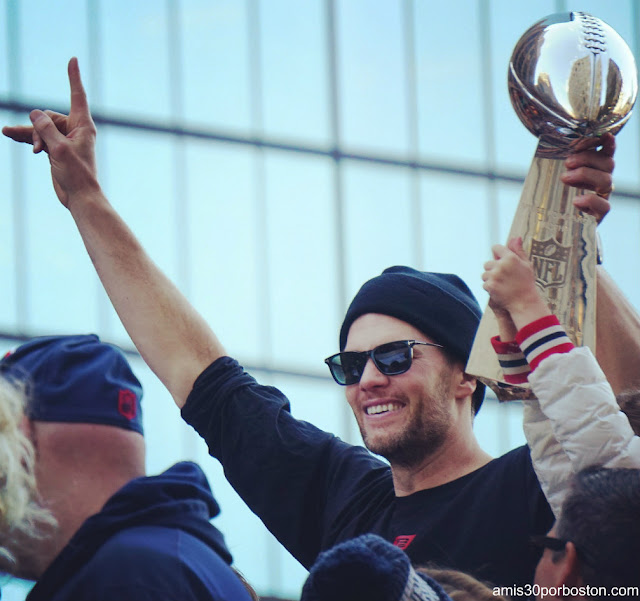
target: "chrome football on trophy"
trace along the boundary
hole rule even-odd
[[[589,346],[595,354],[596,259],[597,251],[595,218],[573,207],[573,200],[580,192],[562,183],[559,178],[565,170],[564,161],[570,153],[580,149],[585,139],[598,137],[608,132],[615,135],[629,119],[637,95],[637,71],[633,54],[619,34],[600,19],[580,11],[552,15],[538,22],[525,32],[514,48],[508,71],[508,83],[511,102],[520,120],[539,140],[508,238],[520,236],[534,267],[536,282],[576,346]],[[488,306],[480,324],[466,370],[490,387],[501,401],[534,397],[528,386],[518,387],[507,385],[489,339],[498,333],[497,320]]]

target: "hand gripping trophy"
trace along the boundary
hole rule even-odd
[[[602,20],[581,11],[549,16],[535,24],[521,37],[514,49],[509,66],[508,81],[511,102],[520,120],[539,140],[509,235],[509,239],[520,235],[534,267],[537,284],[545,294],[551,308],[577,346],[589,346],[595,354],[595,321],[597,240],[595,218],[583,213],[573,206],[573,200],[579,192],[560,181],[566,157],[588,138],[598,137],[607,132],[616,134],[630,117],[637,91],[637,71],[632,52],[622,38]],[[466,371],[492,388],[499,400],[534,398],[529,387],[514,387],[505,383],[501,369],[490,344],[490,338],[498,333],[497,321],[488,306],[479,326]]]

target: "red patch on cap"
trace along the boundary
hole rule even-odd
[[[15,348],[10,349],[3,355],[2,359],[5,359],[12,355],[15,351],[17,347],[13,347]]]
[[[123,389],[119,391],[118,404],[118,412],[127,419],[132,420],[136,417],[137,411],[136,395],[130,390]]]
[[[398,547],[403,550],[407,548],[412,542],[416,535],[400,535],[395,538],[393,545]]]

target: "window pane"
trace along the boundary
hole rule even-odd
[[[146,118],[165,118],[170,116],[170,94],[171,86],[181,85],[181,82],[170,82],[168,28],[167,3],[154,0],[139,0],[135,2],[121,3],[121,9],[116,11],[110,3],[105,2],[99,14],[99,24],[101,28],[101,40],[102,92],[99,109],[131,116],[136,115]]]
[[[326,381],[311,380],[303,378],[277,376],[275,385],[290,399],[292,415],[297,418],[308,422],[325,431],[330,432],[344,439],[348,438],[350,422],[355,419],[345,397],[345,388],[338,385],[330,378],[328,368],[326,374]],[[337,331],[334,336],[337,340]]]
[[[262,0],[260,13],[261,31],[262,84],[264,96],[264,127],[265,135],[326,145],[329,141],[329,121],[326,36],[325,3],[320,0],[309,0],[302,2],[295,0]]]
[[[2,590],[5,597],[5,601],[20,601],[24,600],[31,589],[35,585],[34,581],[23,580],[16,577],[11,577],[3,586]]]
[[[638,273],[640,273],[640,203],[636,200],[631,200],[616,198],[612,209],[599,227],[603,250],[604,266],[627,296],[636,308],[640,307],[640,288],[638,284]]]
[[[497,190],[497,224],[498,236],[496,240],[490,240],[491,244],[506,244],[508,237],[516,212],[522,192],[524,184],[508,183],[498,183]]]
[[[26,0],[14,4],[18,7],[20,31],[16,33],[20,41],[19,54],[20,63],[18,76],[21,82],[20,95],[31,100],[46,99],[45,105],[40,108],[69,107],[69,89],[66,65],[71,57],[77,56],[85,79],[88,84],[88,65],[87,2],[83,0],[61,0],[55,3],[55,9],[37,0]],[[52,19],[52,11],[57,15],[64,15],[64,20]],[[86,85],[89,95],[91,92],[90,86]]]
[[[149,254],[169,278],[180,286],[178,266],[178,244],[177,213],[175,197],[174,140],[169,136],[105,127],[99,133],[101,144],[101,177],[104,189],[112,204],[133,231]],[[129,339],[114,312],[110,310],[109,337],[128,346]]]
[[[402,3],[389,0],[373,2],[366,0],[341,0],[336,3],[338,65],[342,138],[346,146],[355,149],[368,149],[386,153],[403,153],[407,151],[408,135],[406,84],[406,71],[402,24]]]
[[[589,13],[605,22],[613,28],[630,46],[634,50],[634,13],[632,5],[633,1],[626,0],[610,3],[599,0],[567,0],[567,11],[579,11]]]
[[[331,194],[333,190],[332,165],[328,160],[283,153],[269,153],[266,158],[266,193],[268,254],[265,265],[268,269],[271,315],[270,321],[273,359],[278,366],[284,364],[325,374],[324,358],[335,351],[337,333],[333,326],[339,319],[337,308],[339,301],[337,291],[335,221],[334,205]]]
[[[53,334],[89,333],[97,330],[96,278],[94,270],[71,216],[58,200],[53,189],[48,158],[44,153],[33,157],[26,146],[21,149],[28,155],[24,161],[23,199],[27,231],[26,235],[27,305],[26,309],[27,325],[30,332]]]
[[[479,179],[426,174],[421,179],[422,218],[425,238],[424,247],[425,270],[437,272],[454,273],[463,279],[473,292],[482,308],[486,305],[487,296],[482,287],[481,275],[484,263],[490,258],[489,223],[487,185],[484,181]]]
[[[21,344],[21,341],[17,339],[5,338],[0,338],[0,357],[4,356],[8,351],[12,350]]]
[[[346,250],[344,263],[346,268],[347,292],[346,304],[350,301],[365,281],[380,274],[385,268],[395,265],[414,265],[413,249],[415,243],[412,237],[412,224],[414,220],[411,209],[411,175],[408,169],[377,166],[352,162],[344,162],[344,234]]]
[[[0,48],[2,51],[0,63],[0,95],[5,96],[9,96],[10,91],[9,86],[9,62],[13,54],[9,46],[9,42],[7,36],[7,4],[6,0],[0,0]]]
[[[473,424],[474,432],[481,447],[492,456],[497,457],[516,447],[526,443],[522,428],[523,410],[522,404],[517,402],[500,403],[489,398],[492,394],[489,390],[487,396]]]
[[[138,378],[143,388],[142,409],[144,433],[147,450],[146,457],[146,466],[148,474],[156,474],[165,470],[185,457],[185,445],[180,443],[190,435],[192,430],[180,417],[179,412],[171,396],[167,390],[144,362],[138,355],[129,354],[127,358],[135,374]]]
[[[184,104],[186,120],[225,130],[249,130],[251,125],[250,83],[248,50],[247,9],[245,0],[182,0],[181,5],[181,38],[183,42]]]
[[[186,157],[188,190],[188,214],[190,282],[190,298],[216,333],[229,353],[244,362],[260,362],[262,348],[260,336],[261,296],[265,293],[257,288],[259,250],[257,244],[258,237],[257,230],[258,226],[255,195],[255,174],[256,154],[254,150],[226,144],[213,144],[202,142],[190,142],[187,147]]]
[[[517,42],[527,29],[542,18],[557,11],[555,0],[541,0],[535,3],[517,3],[510,0],[491,0],[490,22],[492,54],[493,96],[493,120],[495,124],[496,148],[496,158],[499,169],[516,170],[523,173],[528,172],[538,141],[519,120],[511,105],[508,92],[507,79],[509,62],[514,48]]]
[[[431,159],[447,162],[471,161],[481,166],[486,160],[484,126],[484,110],[482,81],[484,76],[480,40],[478,3],[467,0],[456,0],[445,3],[414,1],[415,19],[414,33],[416,49],[416,71],[419,149],[420,154]]]
[[[16,241],[25,239],[24,232],[16,231],[15,199],[13,192],[18,179],[22,181],[20,172],[16,168],[16,162],[25,158],[30,159],[26,148],[5,143],[0,145],[0,165],[9,166],[5,171],[6,177],[0,177],[0,238],[3,242],[0,246],[0,303],[2,307],[0,314],[0,329],[7,331],[17,331],[19,327],[17,309],[16,270],[20,267],[17,264]],[[16,117],[13,113],[0,112],[0,119],[3,124],[15,122]],[[21,273],[25,273],[23,265]]]

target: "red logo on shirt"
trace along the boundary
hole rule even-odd
[[[400,535],[395,538],[393,544],[403,550],[407,548],[412,542],[416,535]]]
[[[130,390],[123,389],[119,391],[118,404],[118,412],[126,418],[132,421],[136,416],[137,410],[136,399],[136,395]]]

